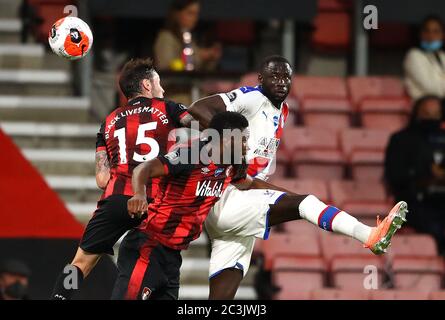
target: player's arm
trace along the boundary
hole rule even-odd
[[[232,183],[236,187],[241,190],[258,189],[265,189],[276,190],[288,193],[289,194],[294,194],[294,193],[286,189],[272,184],[260,179],[254,178],[248,175],[244,178]]]
[[[147,162],[144,162],[140,164],[134,169],[132,177],[132,185],[134,196],[128,201],[127,206],[130,215],[138,214],[147,211],[148,204],[146,193],[146,184],[149,179],[153,178],[157,178],[166,175],[168,171],[166,171],[165,166],[157,157]]]
[[[192,116],[194,120],[198,121],[201,129],[207,128],[213,116],[219,113],[226,111],[226,105],[223,99],[220,95],[211,95],[213,96],[206,97],[196,101],[187,109],[188,114]]]
[[[108,159],[107,152],[104,150],[98,150],[100,151],[96,151],[95,158],[96,169],[95,170],[96,183],[99,188],[101,189],[105,189],[107,185],[110,178],[110,167]]]
[[[101,127],[97,135],[96,143],[95,166],[95,172],[96,182],[97,186],[101,189],[105,189],[107,185],[110,178],[110,166],[106,149],[106,144],[104,136],[104,129],[105,123],[102,123]]]

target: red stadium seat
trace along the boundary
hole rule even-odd
[[[393,238],[391,246],[388,252],[388,256],[391,258],[398,258],[402,257],[411,258],[434,258],[438,256],[437,246],[433,238],[428,235],[423,235],[414,234],[410,235],[399,235]]]
[[[373,290],[370,292],[370,296],[372,300],[428,300],[429,296],[428,293],[422,292],[414,292],[394,290]]]
[[[293,221],[287,222],[284,224],[285,230],[286,233],[291,235],[294,234],[305,234],[312,237],[318,241],[321,230],[316,226],[309,222],[304,220],[296,220],[298,221]]]
[[[349,49],[350,45],[351,23],[351,18],[348,12],[318,12],[314,20],[315,31],[313,32],[311,41],[313,46],[317,51],[330,53],[333,52],[343,52]]]
[[[383,171],[384,155],[383,151],[356,151],[358,152],[353,152],[349,158],[349,162],[351,165],[351,171],[352,177],[354,180],[371,181],[369,180],[379,181],[383,179]]]
[[[352,107],[348,99],[342,98],[335,99],[323,98],[304,98],[301,103],[301,112],[305,126],[312,127],[319,127],[337,130],[347,128],[351,126],[351,119]]]
[[[385,202],[370,203],[364,202],[349,202],[340,207],[346,212],[347,212],[361,221],[361,222],[371,226],[376,226],[376,218],[378,214],[381,218],[385,217],[393,205],[391,203]]]
[[[323,77],[301,76],[294,76],[292,79],[292,83],[291,94],[300,100],[310,98],[338,99],[348,99],[346,84],[344,78],[340,77]]]
[[[350,157],[353,152],[366,151],[383,152],[385,149],[389,139],[390,133],[388,130],[355,129],[346,129],[341,132],[341,146],[343,151],[346,156]]]
[[[281,288],[280,292],[274,298],[278,300],[291,299],[296,299],[304,292],[308,293],[312,290],[322,288],[324,284],[324,275],[326,268],[322,258],[278,257],[273,261],[272,276],[272,280],[275,285]]]
[[[329,182],[329,188],[333,203],[339,208],[343,208],[349,205],[358,204],[379,205],[379,208],[388,203],[385,189],[382,183],[367,181],[368,182],[360,181],[344,181],[338,180]]]
[[[369,181],[369,179],[376,180],[381,180],[383,176],[383,169],[384,154],[390,135],[390,131],[386,130],[356,129],[346,129],[341,132],[341,144],[343,152],[352,170],[352,175],[354,179],[357,179]]]
[[[430,300],[445,300],[445,291],[439,291],[435,292],[431,292],[430,295]]]
[[[394,274],[393,281],[394,287],[398,289],[424,292],[428,292],[440,290],[442,282],[442,278],[444,269],[443,260],[442,258],[429,258],[425,259],[419,258],[395,258],[392,264],[392,270]]]
[[[355,290],[360,290],[364,288],[364,283],[369,274],[366,268],[374,268],[377,273],[377,282],[378,288],[382,287],[384,279],[384,261],[379,257],[371,255],[365,257],[353,257],[349,258],[345,257],[333,258],[330,269],[331,270],[332,282],[333,286],[340,289]]]
[[[265,269],[270,270],[273,264],[274,259],[279,256],[283,256],[316,257],[320,257],[320,248],[318,240],[310,235],[304,234],[294,234],[290,235],[286,234],[273,234],[269,239],[262,244],[265,261]]]
[[[48,33],[54,23],[66,15],[63,13],[64,7],[71,4],[76,4],[72,1],[64,0],[31,0],[27,2],[36,9],[37,14],[43,21],[33,32],[37,39],[42,42],[47,42],[48,37]]]
[[[315,300],[367,300],[369,295],[368,291],[363,290],[357,291],[347,290],[325,289],[320,290],[312,291],[312,299]]]
[[[316,196],[321,200],[325,202],[329,200],[328,190],[326,182],[322,180],[305,179],[287,178],[283,179],[275,176],[270,179],[271,183],[289,190],[298,194],[312,194]]]
[[[365,99],[372,98],[398,98],[405,97],[405,90],[403,84],[399,78],[391,77],[384,77],[351,77],[347,79],[347,83],[351,98],[354,106],[358,107],[361,102]]]
[[[382,129],[393,132],[398,130],[407,125],[411,104],[410,100],[406,97],[397,97],[392,99],[384,98],[373,98],[365,99],[359,104],[358,108],[361,113],[362,124],[365,128]]]
[[[293,156],[293,161],[295,172],[298,178],[305,179],[305,178],[316,179],[338,179],[343,177],[344,169],[344,158],[338,148],[338,141],[334,130],[315,128],[307,128],[299,127],[297,128],[287,128],[283,133],[283,143],[285,147]]]
[[[335,258],[349,258],[353,257],[355,258],[359,257],[366,258],[375,257],[369,250],[364,248],[362,244],[358,241],[352,238],[330,232],[323,231],[320,238],[321,244],[321,251],[323,256],[327,261],[331,262]]]

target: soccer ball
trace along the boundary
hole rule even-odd
[[[65,17],[54,23],[49,33],[48,41],[53,52],[59,56],[71,60],[79,59],[85,56],[91,48],[93,43],[93,36],[90,28],[84,21],[76,17]]]

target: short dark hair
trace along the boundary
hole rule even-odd
[[[290,66],[291,66],[290,62],[284,57],[280,55],[272,55],[263,59],[263,60],[260,66],[260,72],[262,72],[269,64],[269,63],[273,62],[286,63]]]
[[[241,114],[237,112],[225,111],[214,115],[210,122],[209,128],[216,130],[222,136],[224,129],[229,129],[233,130],[236,129],[243,130],[249,126],[248,120]]]
[[[121,72],[119,80],[119,85],[122,92],[128,100],[129,99],[141,93],[141,81],[145,79],[151,80],[153,78],[155,70],[153,64],[153,60],[150,58],[141,59],[143,58],[137,58],[129,61],[125,64]]]

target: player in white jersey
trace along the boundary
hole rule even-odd
[[[270,226],[284,222],[302,218],[318,225],[325,230],[341,233],[352,237],[360,241],[374,253],[380,254],[385,251],[394,233],[405,220],[406,203],[399,203],[382,223],[375,228],[368,227],[345,212],[325,204],[312,195],[296,195],[288,191],[271,185],[264,181],[263,186],[268,190],[239,190],[232,186],[228,187],[208,215],[206,225],[212,244],[209,273],[210,279],[210,299],[233,299],[243,277],[248,271],[255,238],[268,239]],[[204,98],[193,103],[187,111],[197,120],[202,128],[206,128],[213,115],[226,110],[238,112],[244,115],[249,122],[250,136],[248,142],[249,150],[247,154],[248,174],[257,179],[266,180],[268,173],[272,174],[275,156],[280,140],[281,135],[288,113],[288,106],[284,101],[288,95],[291,83],[292,70],[288,61],[280,56],[270,56],[263,61],[258,78],[260,84],[255,87],[243,87],[233,91]],[[288,202],[286,194],[296,196],[296,203],[292,202],[293,208],[297,208],[298,216],[283,203]]]

